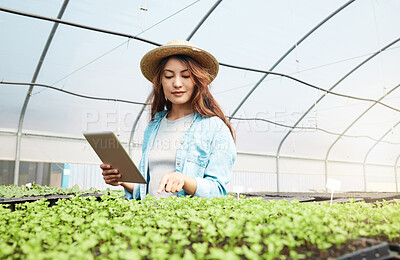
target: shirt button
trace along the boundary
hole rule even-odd
[[[177,165],[180,165],[180,162],[177,162]]]
[[[184,143],[184,141],[181,141],[182,146]]]

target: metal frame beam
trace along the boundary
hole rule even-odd
[[[16,145],[15,163],[14,172],[14,184],[18,186],[19,174],[20,155],[21,145],[21,136],[25,115],[29,101],[33,91],[34,85],[33,84],[29,86],[22,109],[21,110],[18,126]],[[59,24],[55,23],[53,26],[46,43],[42,52],[38,63],[35,70],[31,83],[35,83],[47,53]],[[57,16],[57,19],[61,19],[63,15],[68,4],[69,0],[64,0],[60,10]]]
[[[85,95],[74,92],[69,91],[59,88],[44,84],[37,83],[17,82],[12,82],[4,81],[0,80],[0,84],[21,86],[25,85],[32,86],[36,86],[45,88],[50,89],[74,96],[81,98],[82,98],[101,101],[109,101],[118,102],[137,105],[146,105],[146,103],[127,100],[121,99],[102,97],[98,97]]]
[[[328,174],[328,158],[332,148],[345,134],[350,128],[354,126],[357,121],[359,120],[370,110],[378,103],[374,103],[369,107],[362,113],[345,129],[336,139],[331,145],[328,149],[328,150],[325,157],[325,180],[327,180]],[[399,84],[393,88],[388,92],[381,97],[381,98],[377,100],[380,101],[382,100],[398,88],[400,87],[400,84]]]
[[[211,8],[201,20],[190,34],[187,38],[186,40],[188,41],[192,40],[191,39],[197,31],[209,16],[216,8],[222,1],[223,0],[218,0]]]
[[[400,192],[398,191],[398,187],[397,172],[397,166],[400,158],[400,154],[399,154],[396,159],[394,165],[395,182],[396,188],[396,192]]]
[[[296,122],[293,126],[293,128],[288,131],[281,141],[277,150],[276,159],[276,165],[277,175],[278,175],[277,179],[279,179],[279,157],[281,148],[284,142],[287,138],[292,132],[293,130],[302,120],[327,94],[328,93],[324,93],[319,99],[312,103],[312,104],[307,110]],[[351,70],[340,79],[331,87],[330,87],[328,91],[330,91],[340,84],[343,81],[354,72],[376,56],[382,53],[391,46],[400,41],[400,38],[397,38],[397,39],[388,44],[384,47],[374,53],[367,58]],[[277,189],[279,193],[279,182]],[[325,182],[327,181],[326,179]]]
[[[66,25],[97,32],[109,34],[137,40],[151,44],[157,46],[161,46],[162,44],[142,38],[137,36],[119,32],[109,30],[90,26],[66,21],[62,20],[59,18],[53,18],[39,15],[20,11],[8,8],[0,7],[0,11],[6,12],[14,14],[28,17],[43,20]]]
[[[367,189],[366,172],[366,162],[367,158],[370,153],[382,139],[386,137],[392,130],[393,129],[397,127],[400,123],[400,121],[399,121],[392,127],[383,135],[381,137],[367,152],[364,158],[363,164],[363,168],[364,186],[364,191],[368,190]],[[395,166],[397,164],[397,160],[396,159],[396,163]],[[397,180],[396,181],[396,187],[397,185]],[[396,179],[397,179],[397,175],[396,174]]]
[[[274,70],[286,57],[306,39],[319,28],[329,20],[337,14],[348,6],[356,0],[350,0],[332,13],[324,19],[308,32],[290,48],[289,48],[283,56],[281,56],[269,70],[270,71]],[[246,95],[235,109],[231,115],[231,117],[233,117],[250,96],[265,79],[269,74],[266,73],[255,85]]]

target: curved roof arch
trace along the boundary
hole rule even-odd
[[[327,180],[328,173],[328,169],[327,165],[329,157],[330,152],[334,146],[349,129],[353,126],[369,111],[378,103],[374,103],[358,116],[351,124],[347,126],[345,130],[341,132],[341,133],[329,147],[326,153],[325,158],[325,177]],[[379,101],[383,100],[385,98],[400,87],[400,84],[397,85],[391,89],[381,97],[377,100]],[[381,141],[382,140],[377,140],[377,142]]]
[[[269,71],[273,71],[293,50],[305,40],[320,27],[324,25],[324,23],[328,21],[348,6],[352,3],[354,2],[354,0],[350,0],[325,18],[315,26],[302,37],[277,60],[272,66],[269,70]],[[265,79],[269,74],[264,74],[260,79],[245,96],[240,102],[231,115],[232,116],[234,116],[248,98],[257,88]]]
[[[399,121],[394,125],[381,136],[378,141],[375,142],[366,153],[363,162],[363,167],[364,185],[364,189],[366,192],[367,188],[367,180],[366,169],[366,165],[368,157],[371,152],[380,142],[383,139],[395,128],[400,124],[400,121]],[[397,179],[397,176],[394,178]],[[396,185],[397,187],[397,183],[396,181]],[[395,173],[396,175],[396,170]]]
[[[212,0],[190,1],[179,0],[171,2],[122,0],[117,3],[101,0],[94,4],[89,1],[20,1],[4,0],[0,5],[0,34],[4,36],[0,48],[0,142],[4,145],[0,152],[0,160],[16,160],[17,146],[21,147],[20,161],[93,163],[94,158],[83,145],[82,131],[110,130],[116,132],[136,159],[140,154],[141,138],[148,121],[149,113],[146,104],[152,85],[142,77],[139,67],[140,58],[150,49],[177,38],[189,40],[214,54],[220,62],[220,72],[210,89],[236,130],[239,162],[235,171],[256,172],[281,176],[278,181],[286,181],[293,174],[322,178],[342,176],[354,170],[361,178],[364,155],[368,153],[365,163],[368,170],[368,179],[380,182],[390,169],[397,171],[398,163],[397,151],[400,139],[397,127],[381,139],[382,134],[400,119],[399,94],[395,89],[399,82],[400,50],[399,40],[400,30],[400,2],[393,0],[352,1],[336,0],[325,2],[311,0],[267,2],[262,0],[253,2]],[[44,60],[41,55],[54,24],[59,24]],[[254,167],[242,161],[250,154],[262,159]],[[69,2],[63,16],[56,18],[63,4]],[[25,100],[29,100],[22,113],[23,125],[19,120]],[[370,171],[386,173],[370,178]],[[36,64],[41,64],[40,73],[35,77]],[[342,170],[345,164],[355,168]],[[270,72],[259,68],[270,67]],[[367,152],[376,141],[376,147]],[[19,135],[20,145],[16,144]]]
[[[400,41],[400,38],[398,38],[391,42],[381,49],[377,51],[359,64],[347,73],[337,81],[334,85],[329,88],[329,91],[333,90],[336,87],[343,81],[353,73],[369,61],[381,53],[395,44]],[[284,142],[290,134],[293,131],[289,130],[283,138],[279,144],[279,146],[276,155],[276,166],[278,177],[279,175],[279,157],[281,148]],[[326,93],[325,93],[312,104],[308,110],[298,119],[294,125],[294,127],[298,125],[303,119],[326,95]],[[279,192],[279,182],[278,180],[277,189]],[[278,179],[279,181],[279,176]]]

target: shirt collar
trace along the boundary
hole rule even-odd
[[[154,121],[160,121],[166,116],[169,111],[170,110],[165,110],[157,112],[155,116],[154,117]],[[194,115],[194,119],[193,121],[197,119],[200,116],[195,110]]]

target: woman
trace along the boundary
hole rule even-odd
[[[158,197],[167,197],[172,195],[181,196],[190,195],[209,198],[226,195],[226,186],[230,180],[233,164],[236,158],[236,150],[234,142],[234,132],[229,122],[225,117],[220,107],[210,93],[208,86],[217,75],[219,67],[217,60],[209,53],[198,48],[188,41],[180,40],[175,40],[150,51],[141,59],[141,71],[146,78],[153,83],[153,90],[151,94],[151,120],[145,131],[142,149],[142,157],[138,168],[149,184],[141,184],[123,183],[118,181],[121,176],[116,169],[109,165],[102,164],[103,176],[106,183],[115,186],[120,185],[124,187],[127,198],[144,199],[147,194]]]

